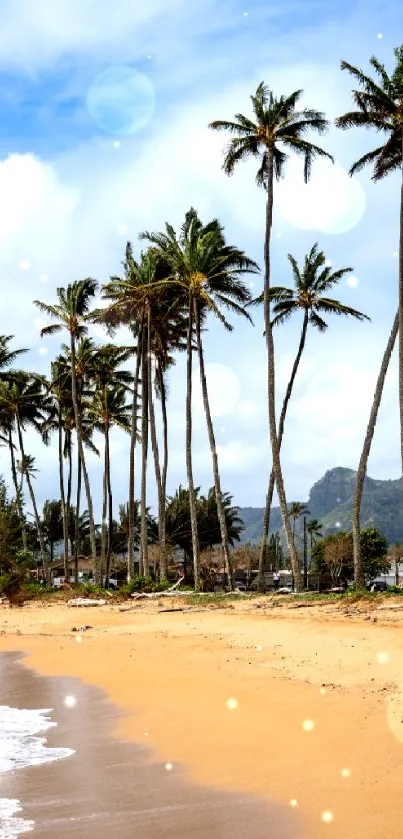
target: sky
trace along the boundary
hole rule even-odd
[[[146,3],[100,3],[93,0],[3,0],[0,45],[0,333],[15,335],[14,346],[29,348],[23,366],[47,375],[60,345],[60,336],[41,339],[38,332],[46,322],[31,301],[55,302],[57,287],[92,275],[101,285],[120,272],[127,239],[140,254],[139,231],[162,230],[167,220],[178,230],[189,207],[195,206],[204,223],[218,216],[229,242],[242,249],[263,268],[265,193],[254,184],[258,161],[242,164],[229,179],[221,169],[227,136],[207,129],[214,119],[232,119],[237,111],[252,117],[250,97],[262,80],[279,96],[303,88],[302,105],[324,111],[330,121],[351,108],[352,77],[339,69],[341,59],[367,70],[374,53],[392,71],[393,49],[403,41],[403,10],[399,1],[290,0],[194,0],[150,0]],[[334,291],[337,299],[368,314],[370,323],[330,317],[326,335],[310,330],[286,425],[282,456],[287,500],[306,500],[310,486],[335,465],[357,468],[379,367],[397,308],[399,173],[375,185],[369,169],[352,179],[346,174],[354,160],[377,145],[377,136],[365,131],[331,129],[318,142],[335,157],[336,164],[315,163],[311,185],[304,186],[300,164],[291,158],[283,181],[276,186],[272,254],[272,283],[292,285],[287,253],[292,253],[300,263],[316,241],[336,270],[350,265],[353,269]],[[208,379],[223,487],[239,506],[263,506],[270,466],[266,387],[266,361],[262,314],[255,310],[253,327],[242,319],[233,319],[234,331],[228,334],[212,320],[204,337]],[[400,478],[396,352],[388,375],[368,469],[371,478]],[[185,455],[184,358],[179,358],[169,377],[169,495],[186,482]],[[277,402],[280,406],[300,337],[301,318],[298,314],[275,331]],[[39,505],[58,494],[56,439],[47,450],[29,431],[25,450],[36,457],[38,472],[35,487]],[[213,484],[210,454],[195,365],[194,428],[194,481],[205,491]],[[112,474],[116,504],[127,501],[128,439],[120,433],[112,434]],[[97,512],[101,509],[102,465],[94,454],[88,457]],[[0,449],[0,472],[10,480],[7,449]],[[250,278],[253,294],[262,291],[264,273]],[[154,509],[157,498],[150,464],[149,502]],[[100,326],[89,331],[98,342],[108,340]],[[123,330],[116,340],[129,338]]]

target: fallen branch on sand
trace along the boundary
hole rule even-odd
[[[67,606],[78,607],[90,607],[103,606],[107,604],[107,600],[103,599],[95,599],[79,597],[71,600],[67,602]]]

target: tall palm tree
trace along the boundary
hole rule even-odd
[[[295,540],[295,534],[296,522],[300,517],[310,513],[307,507],[307,505],[302,502],[292,502],[289,508],[288,515],[293,521],[292,531],[293,537],[294,542]]]
[[[259,270],[257,264],[238,249],[226,244],[222,227],[216,219],[206,225],[202,224],[196,212],[192,207],[186,214],[179,237],[171,225],[166,224],[166,233],[142,233],[139,238],[146,238],[164,257],[171,266],[173,284],[178,287],[179,298],[185,303],[188,311],[187,355],[187,386],[186,409],[187,428],[186,447],[187,467],[191,513],[195,575],[195,588],[199,585],[196,501],[194,491],[192,463],[191,438],[192,354],[192,338],[195,329],[202,394],[212,459],[214,482],[224,558],[224,564],[231,587],[233,586],[227,527],[221,489],[217,449],[209,399],[202,340],[202,325],[208,312],[213,313],[228,330],[233,330],[221,311],[223,307],[251,319],[244,308],[251,298],[250,291],[239,277],[246,273],[254,273]]]
[[[13,470],[20,472],[22,477],[21,483],[16,499],[22,498],[22,485],[25,477],[34,513],[44,571],[46,567],[46,551],[31,480],[33,476],[33,458],[26,454],[24,446],[23,431],[28,427],[32,428],[39,433],[44,443],[48,443],[48,436],[45,428],[46,412],[48,408],[49,400],[44,390],[43,384],[39,378],[35,378],[22,371],[15,374],[12,382],[0,382],[0,417],[6,422],[10,436],[10,444],[13,451]],[[20,460],[17,464],[14,458],[14,444],[12,438],[13,431],[17,436],[20,453]]]
[[[95,317],[100,322],[106,323],[110,331],[121,325],[125,325],[130,328],[137,343],[136,350],[136,363],[133,381],[132,424],[129,461],[129,504],[128,527],[128,579],[132,578],[134,572],[135,512],[135,453],[138,436],[139,394],[139,384],[142,388],[142,470],[144,477],[142,484],[142,554],[147,561],[147,535],[145,463],[147,453],[149,408],[152,393],[145,404],[145,397],[148,392],[148,332],[152,332],[150,337],[154,353],[156,352],[155,337],[157,333],[156,324],[165,322],[165,329],[169,329],[172,336],[176,313],[165,309],[164,318],[161,313],[161,304],[164,309],[163,288],[154,288],[154,280],[164,274],[164,267],[160,258],[157,262],[149,253],[141,254],[139,261],[134,260],[131,243],[127,242],[124,264],[124,278],[113,276],[103,288],[103,298],[108,301],[107,308],[97,311]],[[159,509],[162,502],[161,478],[157,483]]]
[[[350,316],[361,321],[369,318],[358,311],[326,295],[331,288],[353,269],[348,267],[334,271],[327,265],[324,252],[319,250],[316,242],[305,257],[303,268],[300,269],[295,258],[288,254],[294,282],[294,288],[278,287],[270,287],[270,301],[274,303],[272,326],[281,325],[294,313],[303,312],[303,320],[299,344],[284,398],[278,426],[278,446],[280,452],[284,431],[285,419],[295,380],[306,341],[308,326],[312,326],[323,333],[329,327],[322,315]],[[264,590],[264,565],[275,481],[272,468],[267,495],[259,563],[259,588]],[[252,304],[263,303],[263,293]]]
[[[109,437],[110,429],[114,424],[126,431],[130,431],[130,425],[127,413],[126,396],[132,377],[130,371],[121,369],[121,365],[128,360],[133,353],[133,347],[119,347],[113,344],[108,344],[101,347],[92,347],[92,351],[87,376],[95,386],[95,390],[90,396],[88,404],[88,413],[90,424],[94,423],[94,428],[98,428],[104,436],[105,441],[104,460],[104,477],[103,510],[101,532],[101,562],[103,570],[107,569],[106,580],[110,579],[109,574],[113,513],[112,492],[110,476]]]
[[[121,383],[115,382],[106,385],[95,392],[92,402],[88,405],[88,414],[90,421],[92,420],[95,427],[102,431],[105,443],[104,450],[103,508],[102,513],[101,542],[101,552],[102,570],[105,574],[106,584],[108,584],[110,573],[111,549],[111,540],[113,525],[113,503],[110,462],[110,431],[113,426],[117,427],[126,432],[130,432],[130,424],[131,408],[127,403],[127,387]],[[104,537],[107,532],[107,541]]]
[[[399,313],[397,312],[383,357],[376,385],[365,437],[358,467],[354,497],[352,519],[352,526],[354,561],[354,583],[357,588],[363,589],[366,583],[362,558],[360,534],[360,519],[362,498],[371,447],[374,434],[386,376],[393,351],[399,327]]]
[[[299,89],[288,96],[275,97],[270,89],[262,82],[251,99],[254,116],[254,120],[239,114],[235,114],[235,121],[216,120],[209,125],[212,129],[229,131],[233,136],[226,149],[223,167],[226,174],[232,175],[237,163],[257,156],[261,161],[256,178],[256,183],[267,191],[266,214],[266,227],[264,253],[265,268],[264,287],[264,312],[268,368],[268,406],[270,437],[274,474],[283,522],[297,591],[302,588],[302,583],[298,556],[293,540],[287,512],[287,504],[281,466],[277,434],[275,407],[275,363],[273,338],[270,315],[270,244],[273,215],[273,180],[282,176],[287,158],[286,149],[304,157],[304,178],[306,183],[309,179],[313,160],[318,156],[334,160],[330,154],[304,138],[307,131],[315,131],[321,134],[327,130],[328,122],[320,111],[309,109],[296,110],[303,91]]]
[[[353,518],[354,570],[354,579],[357,587],[364,587],[365,583],[360,548],[360,510],[369,454],[372,441],[385,378],[397,333],[399,333],[399,400],[400,422],[400,443],[402,467],[403,472],[403,45],[394,50],[396,62],[393,73],[389,75],[381,62],[374,56],[369,60],[378,78],[373,79],[358,68],[344,61],[341,62],[341,68],[348,71],[358,83],[359,89],[353,89],[352,94],[357,110],[349,112],[336,119],[335,124],[341,128],[360,127],[373,128],[385,135],[384,143],[363,156],[352,165],[349,171],[351,176],[368,165],[373,165],[372,180],[377,182],[392,172],[401,169],[400,221],[399,246],[398,316],[392,328],[391,335],[384,354],[375,392],[373,405],[358,469]]]
[[[96,550],[96,539],[92,498],[89,477],[85,458],[83,424],[77,396],[76,361],[76,348],[77,340],[87,332],[88,328],[86,324],[89,318],[90,303],[94,296],[97,288],[97,282],[89,278],[68,285],[67,289],[58,287],[57,292],[58,303],[54,305],[46,304],[38,300],[34,300],[34,304],[49,317],[58,320],[58,323],[44,327],[41,331],[41,336],[54,334],[64,328],[68,331],[70,339],[72,400],[73,404],[77,438],[77,442],[85,488],[89,518],[91,551],[96,583],[101,584],[101,572]]]
[[[25,522],[23,512],[23,505],[18,483],[15,459],[15,447],[13,441],[12,428],[8,422],[7,414],[3,417],[5,424],[0,419],[0,423],[5,436],[4,442],[8,445],[11,463],[11,468],[15,494],[15,500],[21,524],[23,548],[27,551],[27,540]],[[0,335],[0,383],[4,383],[6,386],[11,384],[18,372],[11,367],[14,363],[21,355],[26,353],[28,350],[24,348],[13,350],[8,346],[15,336],[11,335]]]
[[[312,519],[307,521],[307,531],[310,537],[310,545],[311,561],[312,559],[312,550],[317,538],[322,538],[323,532],[323,526],[318,519]]]
[[[35,494],[33,489],[32,480],[36,477],[35,473],[38,471],[35,467],[35,458],[24,453],[23,441],[21,427],[18,421],[17,426],[21,454],[21,458],[17,463],[18,470],[26,480],[32,505],[35,522],[40,548],[43,572],[45,579],[47,575],[47,562],[46,549],[42,526],[37,506]]]
[[[60,356],[51,363],[51,377],[50,382],[44,380],[49,393],[54,400],[45,424],[49,431],[56,430],[58,437],[58,449],[59,483],[63,530],[64,575],[67,580],[69,575],[68,564],[69,546],[68,531],[70,496],[69,490],[66,495],[64,472],[64,464],[65,456],[69,450],[69,436],[68,419],[71,415],[73,409],[71,395],[71,380],[69,372],[66,368],[64,357]],[[69,475],[69,485],[71,488],[71,469]],[[69,467],[71,462],[70,456]]]

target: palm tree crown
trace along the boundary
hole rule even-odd
[[[305,258],[304,266],[301,271],[294,256],[288,253],[288,259],[291,265],[294,282],[294,289],[277,286],[272,286],[270,290],[270,301],[274,303],[272,326],[282,323],[298,310],[305,311],[309,323],[320,331],[325,331],[328,325],[321,315],[333,314],[351,316],[359,320],[370,320],[369,317],[354,309],[341,303],[335,299],[322,296],[346,274],[352,271],[351,266],[332,272],[331,267],[326,266],[326,258],[323,251],[319,251],[316,242]],[[263,293],[254,300],[253,304],[263,304]]]
[[[308,182],[314,157],[325,157],[334,162],[330,154],[306,139],[304,135],[312,129],[322,135],[328,128],[329,124],[322,113],[316,110],[304,108],[300,111],[295,109],[303,93],[300,89],[287,96],[282,95],[277,99],[267,85],[261,82],[251,99],[254,116],[254,121],[239,113],[235,115],[235,121],[217,120],[211,123],[209,127],[218,130],[225,130],[236,136],[229,141],[225,154],[223,168],[227,175],[232,175],[236,164],[251,157],[262,157],[256,178],[257,184],[266,188],[268,169],[268,150],[272,152],[274,159],[274,169],[277,180],[282,177],[288,156],[284,147],[304,157],[304,182]]]
[[[349,112],[336,119],[335,123],[339,128],[362,127],[373,128],[387,135],[385,143],[364,155],[350,167],[350,176],[359,171],[368,164],[374,164],[372,179],[378,181],[394,170],[401,168],[403,157],[403,45],[394,50],[396,64],[393,74],[389,76],[383,64],[374,56],[369,60],[378,77],[376,81],[359,69],[345,61],[341,61],[341,68],[348,71],[358,82],[360,90],[353,90],[352,95],[358,110]]]

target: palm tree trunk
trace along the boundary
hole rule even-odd
[[[158,528],[159,550],[159,563],[160,579],[166,579],[166,546],[163,540],[162,521],[164,517],[165,509],[165,501],[162,490],[162,479],[157,434],[152,385],[152,369],[151,346],[151,324],[150,311],[149,309],[147,333],[148,332],[147,350],[148,358],[148,402],[150,422],[150,432],[154,463],[155,475],[157,488],[158,508]]]
[[[107,458],[106,435],[106,430],[104,429],[105,440],[104,455],[103,487],[102,515],[101,532],[101,580],[106,569],[106,552],[107,530]]]
[[[71,368],[72,398],[77,438],[77,443],[80,456],[81,465],[85,488],[89,520],[90,540],[92,559],[94,570],[95,583],[100,585],[101,581],[101,571],[96,550],[96,540],[93,507],[89,478],[85,460],[85,456],[83,442],[83,436],[82,419],[78,404],[77,391],[76,371],[75,366],[76,362],[75,341],[74,335],[70,332]]]
[[[229,590],[233,592],[234,588],[233,572],[229,548],[227,526],[224,509],[222,501],[222,496],[216,443],[209,401],[208,394],[207,380],[205,375],[204,356],[202,342],[199,304],[195,301],[194,306],[196,329],[197,348],[198,352],[203,403],[206,419],[210,447],[212,459],[215,494],[222,546],[224,562],[224,568],[227,575]]]
[[[61,407],[59,402],[58,409],[58,444],[59,466],[59,483],[62,508],[63,535],[64,565],[64,575],[67,580],[69,576],[68,559],[69,548],[68,547],[68,522],[66,508],[66,502],[64,482],[63,457],[63,433],[61,411]]]
[[[111,481],[110,462],[109,430],[110,426],[106,425],[105,432],[105,452],[106,474],[106,485],[108,504],[108,529],[106,551],[106,585],[109,586],[110,568],[111,563],[112,541],[113,519],[113,502]]]
[[[66,511],[66,518],[68,525],[70,520],[71,499],[72,487],[72,460],[71,437],[71,431],[69,435],[68,452],[68,481],[67,488]],[[70,542],[70,550],[71,554],[73,553],[71,541]],[[65,437],[65,445],[66,443],[66,435]]]
[[[78,583],[78,558],[80,547],[80,515],[81,493],[82,473],[80,452],[77,447],[77,476],[76,499],[75,533],[74,556],[74,564],[75,582]]]
[[[395,316],[394,322],[384,354],[376,385],[373,402],[357,473],[353,510],[352,525],[354,560],[354,583],[357,588],[365,588],[365,579],[361,553],[360,538],[360,517],[362,498],[369,456],[376,425],[378,412],[382,396],[386,376],[399,328],[400,311]]]
[[[12,430],[9,426],[8,433],[8,441],[11,463],[11,468],[16,497],[16,503],[21,525],[21,534],[24,553],[27,551],[27,535],[24,517],[21,493],[20,487],[18,485],[18,480],[17,473],[14,450],[14,445],[12,437]]]
[[[142,430],[141,434],[142,452],[141,487],[140,512],[140,543],[141,573],[145,576],[149,576],[148,559],[148,539],[147,516],[147,470],[148,448],[148,365],[149,361],[147,351],[147,343],[148,329],[144,328],[143,332],[142,349],[141,380],[142,408]]]
[[[136,363],[133,384],[132,417],[131,424],[130,452],[129,457],[129,495],[128,514],[129,518],[128,525],[128,546],[127,577],[128,583],[134,578],[134,565],[135,525],[134,521],[135,515],[135,455],[137,439],[138,399],[139,377],[142,353],[141,352],[142,336],[143,326],[141,321],[138,333]]]
[[[283,403],[279,422],[278,437],[278,442],[279,452],[281,449],[286,415],[301,357],[305,346],[309,315],[307,310],[305,310],[303,323],[299,345],[293,366],[290,379],[288,383]],[[273,468],[271,471],[268,491],[266,497],[266,502],[263,525],[263,531],[259,559],[258,589],[263,592],[265,588],[264,577],[264,564],[266,553],[266,549],[270,523],[270,516],[275,482]]]
[[[403,125],[401,128],[401,158],[402,170],[400,208],[399,248],[399,299],[398,322],[398,345],[399,357],[398,361],[399,369],[399,401],[400,423],[400,441],[402,472],[403,477]]]
[[[164,566],[160,565],[160,579],[167,579],[168,573],[167,543],[166,538],[166,491],[168,464],[168,425],[167,412],[166,393],[164,377],[164,372],[162,368],[161,362],[158,362],[160,366],[159,374],[160,382],[161,408],[163,432],[163,459],[161,485],[161,490],[163,502],[161,526],[161,539],[164,546]]]
[[[200,553],[198,533],[196,495],[194,485],[192,459],[192,407],[191,403],[192,397],[192,364],[193,312],[193,296],[191,291],[189,291],[188,308],[187,355],[187,375],[186,398],[186,463],[189,497],[190,518],[191,524],[194,577],[194,586],[196,591],[200,591]]]
[[[274,161],[273,150],[269,149],[267,153],[267,193],[266,216],[266,229],[264,255],[265,267],[264,292],[264,314],[267,349],[268,373],[268,404],[270,439],[272,454],[274,476],[277,489],[282,520],[287,542],[296,589],[299,592],[302,588],[302,584],[299,561],[292,535],[289,519],[280,459],[280,452],[276,426],[275,405],[275,361],[273,335],[270,316],[270,242],[272,225],[273,205],[273,191]]]
[[[48,575],[47,573],[46,550],[39,516],[31,480],[28,469],[25,473],[30,497],[34,514],[40,548],[44,578],[47,579]],[[22,462],[24,463],[25,459],[25,454],[24,450],[22,432],[19,419],[17,416],[17,429]]]

